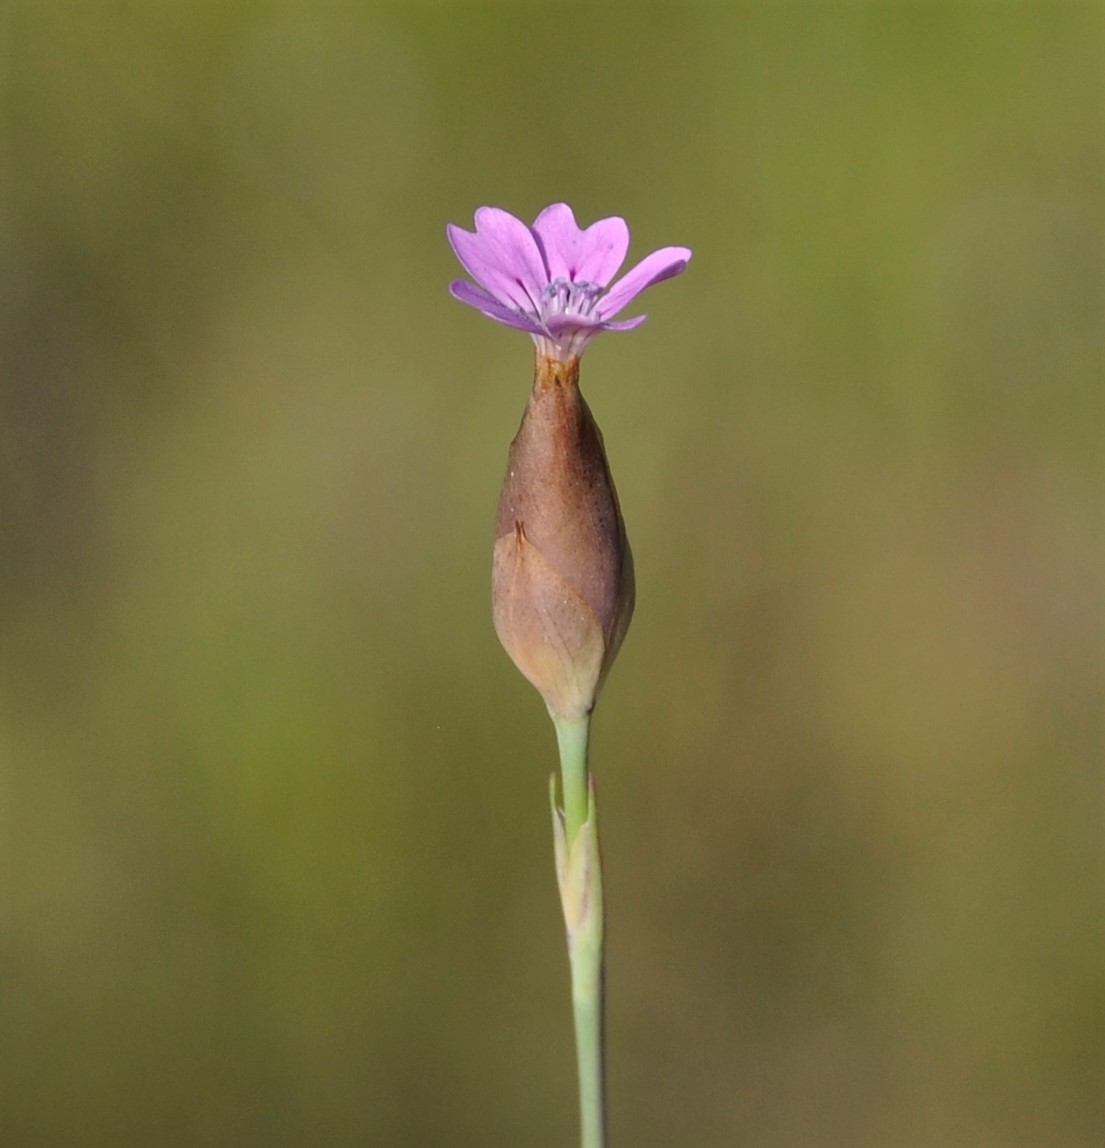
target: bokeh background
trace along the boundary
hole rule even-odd
[[[490,536],[501,471],[531,380],[530,342],[448,298],[456,267],[443,228],[492,203],[528,218],[566,199],[582,221],[623,214],[633,230],[632,260],[668,243],[695,249],[689,273],[648,293],[642,330],[597,341],[584,362],[584,387],[605,435],[638,563],[638,615],[597,713],[595,739],[608,873],[610,1120],[620,1146],[1091,1148],[1105,1137],[1102,785],[1105,295],[1105,8],[1097,3],[638,5],[43,4],[8,0],[0,13],[0,662],[0,1140],[4,1145],[561,1146],[576,1142],[574,1059],[546,797],[555,741],[539,699],[499,650],[488,619]]]

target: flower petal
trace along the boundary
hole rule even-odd
[[[616,314],[638,295],[650,286],[681,273],[686,267],[692,254],[689,249],[681,247],[667,247],[650,254],[614,284],[599,302],[597,309],[604,321]]]
[[[584,281],[605,287],[617,272],[625,258],[629,242],[629,230],[623,218],[612,217],[598,221],[585,230],[578,228],[571,207],[559,202],[545,208],[534,223],[533,229],[543,249],[551,280],[561,277],[573,282]]]
[[[482,288],[463,280],[451,282],[449,289],[454,298],[481,311],[484,315],[498,322],[527,332],[534,335],[546,335],[547,331],[528,315],[502,303]]]
[[[602,323],[602,329],[608,331],[622,331],[634,329],[642,324],[647,319],[647,315],[643,314],[627,320],[610,321]]]
[[[602,332],[630,330],[645,322],[646,316],[642,315],[629,320],[610,322],[598,322],[592,318],[575,314],[565,313],[549,317],[547,324],[554,349],[545,345],[545,340],[537,339],[538,346],[546,353],[568,358],[581,356],[593,338]]]
[[[450,293],[453,297],[478,310],[484,315],[499,323],[525,332],[535,337],[547,335],[547,330],[525,313],[498,301],[478,287],[465,281],[456,281],[450,285]]]
[[[604,329],[604,324],[593,318],[574,313],[561,313],[549,316],[547,320],[547,329],[557,340],[568,334],[573,334],[583,331],[592,331],[596,333]]]
[[[542,291],[548,280],[548,273],[543,254],[531,230],[520,220],[502,209],[481,206],[475,214],[476,234],[471,233],[453,225],[447,227],[448,237],[460,262],[474,279],[501,302],[534,313]]]

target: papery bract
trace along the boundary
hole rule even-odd
[[[628,628],[634,605],[633,561],[600,432],[578,387],[578,359],[567,364],[539,355],[534,384],[519,431],[512,443],[497,515],[492,581],[493,618],[497,634],[518,668],[541,693],[552,716],[575,719],[589,713]]]

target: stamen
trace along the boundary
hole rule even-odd
[[[558,314],[571,314],[586,318],[592,315],[598,301],[604,293],[604,288],[586,281],[572,281],[559,276],[547,285],[543,290],[538,311],[542,320]]]

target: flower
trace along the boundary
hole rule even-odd
[[[497,514],[492,579],[492,612],[496,632],[515,665],[540,692],[554,720],[578,721],[589,714],[628,629],[635,602],[633,559],[599,429],[579,389],[579,358],[593,337],[604,330],[630,330],[645,321],[645,315],[615,321],[615,316],[649,286],[682,273],[692,256],[689,248],[666,247],[651,254],[614,282],[628,249],[629,231],[624,219],[611,216],[580,230],[569,206],[560,202],[543,209],[531,228],[501,208],[482,207],[475,213],[475,233],[451,225],[446,229],[454,252],[475,283],[459,280],[449,286],[453,296],[498,322],[530,333],[537,350],[533,388],[518,433],[511,445]]]
[[[475,233],[450,224],[446,230],[455,254],[475,283],[459,280],[450,284],[450,294],[496,321],[530,333],[540,354],[565,362],[579,357],[595,334],[609,330],[629,330],[643,323],[646,315],[613,322],[615,316],[647,288],[684,271],[693,253],[685,247],[666,247],[652,253],[615,282],[611,283],[626,257],[630,235],[624,218],[608,217],[580,230],[570,207],[560,202],[543,209],[531,227],[502,209],[484,206],[475,211]]]

